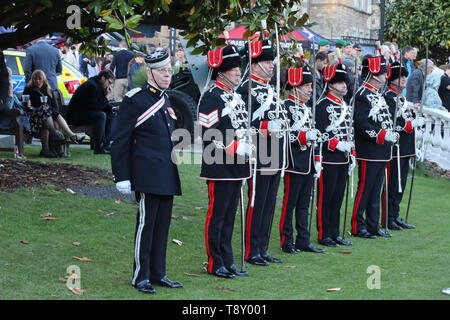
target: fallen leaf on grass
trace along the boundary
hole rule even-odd
[[[114,212],[106,212],[107,217],[108,216],[110,216],[114,215]]]
[[[120,198],[117,198],[115,201],[116,204],[120,204],[121,202]]]
[[[84,291],[78,288],[74,287],[68,289],[74,293],[74,294],[81,295],[85,292]]]
[[[82,258],[74,256],[71,256],[75,259],[81,261],[91,262],[93,260],[86,257],[82,257]]]
[[[29,244],[29,241],[25,239],[23,239],[19,241],[21,242],[19,243],[28,244]]]
[[[76,241],[71,243],[75,246],[80,246],[81,243]]]
[[[224,291],[234,291],[234,289],[225,287],[215,287],[216,289]]]
[[[49,216],[41,218],[41,220],[55,220],[59,219],[55,217],[50,217]]]
[[[296,266],[283,266],[286,268],[296,268]]]
[[[173,215],[172,214],[171,219],[178,219],[178,216]]]
[[[342,289],[340,288],[330,288],[325,290],[327,291],[325,292],[332,292],[339,291]]]
[[[177,245],[182,246],[183,242],[182,244],[182,241],[175,239],[174,239],[171,241],[177,244]]]
[[[198,277],[201,275],[197,274],[193,274],[184,272],[185,275],[194,277]]]
[[[351,251],[347,250],[338,250],[339,253],[346,254],[351,254]]]
[[[43,213],[39,216],[43,217],[47,217],[52,216],[52,213],[48,212],[44,212],[46,213]]]
[[[77,193],[76,192],[69,188],[66,188],[66,192],[67,192],[73,195]]]

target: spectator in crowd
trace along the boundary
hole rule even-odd
[[[120,102],[125,94],[128,90],[128,65],[130,60],[134,58],[134,54],[128,49],[125,41],[121,41],[118,46],[119,46],[119,50],[115,52],[112,62],[109,69],[113,72],[115,72],[114,98],[115,102]]]
[[[416,49],[410,46],[405,46],[402,52],[402,65],[405,66],[408,72],[409,76],[411,76],[413,71],[415,68],[414,61],[417,56],[417,52]]]
[[[39,39],[35,44],[31,46],[26,49],[26,55],[24,63],[24,70],[26,82],[30,81],[33,71],[38,69],[44,72],[51,88],[58,88],[57,79],[57,75],[62,73],[62,64],[60,55],[59,50],[55,48],[50,45],[43,39]]]
[[[144,60],[145,56],[144,54],[140,52],[136,52],[134,57],[129,63],[128,73],[129,77],[129,88],[132,89],[136,87],[134,83],[133,82],[133,77],[139,69],[144,68],[145,68],[145,62]]]
[[[440,86],[441,80],[441,74],[433,71],[427,75],[423,103],[425,107],[430,108],[442,110],[448,110],[444,107],[438,92]]]
[[[13,88],[12,84],[11,77],[12,72],[10,68],[6,68],[9,75],[8,92],[7,96],[0,100],[0,112],[10,112],[16,109],[18,116],[11,116],[0,114],[0,129],[5,129],[7,130],[12,129],[18,125],[23,127],[24,134],[31,135],[29,119],[18,98],[13,92]],[[24,140],[20,140],[15,142],[18,146],[19,158],[24,158]],[[0,58],[4,58],[2,54]],[[28,100],[28,108],[30,104]],[[21,137],[19,134],[19,140]],[[2,63],[0,60],[0,64]]]
[[[59,48],[60,52],[61,60],[64,61],[77,69],[78,69],[76,58],[74,54],[70,49],[68,44],[65,42],[61,44]]]
[[[114,75],[111,70],[107,69],[100,72],[98,75],[91,78],[78,87],[70,100],[66,116],[69,124],[78,125],[93,125],[94,133],[94,154],[109,154],[111,134],[116,109],[109,103],[107,96],[112,92],[111,88],[114,82]]]
[[[101,66],[101,70],[99,71],[102,71],[106,69],[109,69],[111,63],[113,58],[113,54],[111,53],[107,53],[105,57],[102,62]]]
[[[330,47],[329,41],[325,39],[318,41],[318,52],[326,52],[324,53],[328,54]]]
[[[328,56],[326,52],[324,51],[319,51],[316,55],[315,67],[316,77],[316,100],[318,101],[323,91],[324,86],[323,77],[322,71],[325,66],[327,66],[328,62]]]
[[[95,67],[96,63],[94,57],[90,58],[85,54],[84,53],[79,56],[80,60],[80,70],[84,77],[89,78],[89,70],[88,66]]]
[[[70,129],[66,121],[59,112],[59,111],[50,86],[44,72],[41,70],[35,70],[32,75],[30,82],[25,86],[24,93],[30,96],[31,106],[36,110],[49,110],[54,124],[55,129],[59,130],[74,143],[80,143],[85,137],[78,138],[76,134]],[[41,97],[46,97],[47,102],[45,103],[41,102]],[[35,118],[39,121],[39,116]]]
[[[360,45],[357,43],[353,46],[352,55],[359,58],[361,54],[362,49]]]
[[[184,51],[180,48],[179,48],[176,53],[176,59],[175,66],[180,68],[186,66],[187,64],[187,62]]]
[[[347,94],[343,97],[344,101],[348,104],[350,104],[350,101],[353,96],[354,84],[356,79],[355,78],[354,74],[355,70],[355,65],[353,56],[349,58],[345,58],[343,61],[343,66],[344,64],[346,69],[348,82],[347,85]]]
[[[55,158],[58,156],[50,150],[49,139],[51,139],[63,143],[66,139],[64,135],[58,130],[56,128],[54,120],[60,117],[55,105],[49,84],[43,71],[38,69],[33,72],[30,80],[25,87],[23,94],[29,95],[32,109],[28,113],[30,121],[30,128],[33,136],[40,138],[42,147],[40,154],[41,157]],[[41,97],[47,97],[47,103],[41,102]]]
[[[385,62],[386,60],[389,64],[390,63],[392,54],[392,52],[389,46],[385,44],[380,47],[381,49],[381,53],[385,58]]]
[[[95,57],[93,57],[92,60],[94,64],[94,65],[88,63],[87,65],[88,73],[89,77],[87,78],[90,78],[94,76],[98,75],[99,71],[99,68],[97,62],[97,58]]]
[[[442,101],[442,105],[450,112],[450,64],[447,64],[442,67],[443,71],[444,69],[444,73],[442,76],[440,80],[440,85],[438,91],[438,93]]]
[[[408,77],[406,89],[406,100],[412,102],[417,108],[421,103],[423,91],[423,85],[425,74],[426,73],[427,75],[431,73],[434,67],[433,63],[429,58],[427,62],[426,59],[421,59],[418,69],[414,69],[412,74]],[[424,67],[427,65],[427,68]]]

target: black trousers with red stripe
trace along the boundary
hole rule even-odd
[[[386,168],[387,162],[372,161],[358,160],[358,175],[359,179],[357,192],[353,209],[352,220],[352,234],[356,235],[358,233],[365,231],[373,234],[377,233],[379,229],[380,209],[380,196]],[[366,217],[364,220],[364,211]]]
[[[320,241],[326,238],[330,238],[334,240],[339,236],[340,214],[341,207],[345,193],[345,189],[348,176],[348,164],[328,164],[324,163],[323,167],[317,188],[317,220],[318,240]]]
[[[409,161],[410,157],[400,157],[400,164],[401,186],[402,192],[399,192],[398,187],[398,162],[397,158],[393,158],[393,160],[387,164],[388,174],[388,221],[395,221],[399,216],[400,206],[406,186],[408,173],[409,169]],[[385,195],[385,186],[383,186],[382,199],[382,226],[385,227],[385,216],[386,212]]]
[[[262,255],[267,252],[275,207],[277,194],[280,180],[281,171],[271,172],[273,174],[268,174],[257,170],[256,176],[255,199],[253,209],[250,205],[252,197],[252,192],[253,184],[252,179],[249,179],[249,204],[247,208],[246,223],[245,259],[247,259],[257,255]]]
[[[166,274],[166,253],[168,236],[172,212],[173,200],[173,196],[164,196],[145,193],[136,193],[136,199],[139,203],[139,207],[136,219],[135,240],[135,248],[132,285],[134,285],[144,280],[148,280],[152,283],[161,280]]]
[[[295,241],[295,246],[298,248],[306,248],[310,243],[310,234],[308,228],[308,211],[311,195],[311,189],[313,185],[314,177],[314,173],[304,174],[298,174],[287,172],[286,171],[284,179],[284,195],[279,227],[280,235],[280,247],[282,248],[288,244],[294,244],[293,227],[293,213],[295,208],[295,227],[297,234]]]
[[[208,272],[213,273],[222,266],[229,267],[233,264],[232,242],[232,237],[235,218],[238,205],[240,192],[242,184],[242,180],[226,180],[222,181],[212,180],[207,181],[208,186],[209,202],[208,210],[205,225],[205,242],[208,259]]]

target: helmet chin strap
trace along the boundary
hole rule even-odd
[[[301,89],[297,87],[295,87],[295,91],[297,94],[302,95],[307,98],[309,99],[310,98],[312,94],[309,94],[305,92]]]
[[[378,77],[372,74],[372,78],[378,82],[379,83],[383,85],[384,86],[385,85],[385,81],[380,80]]]
[[[267,71],[262,65],[260,62],[257,63],[258,65],[265,74],[267,77],[272,78],[272,74],[271,74],[268,72]]]
[[[226,76],[221,72],[218,72],[218,76],[219,74],[220,76],[227,84],[228,86],[229,84],[230,88],[235,88],[236,86],[236,84],[235,84]]]
[[[150,68],[150,72],[151,72],[154,83],[158,88],[159,90],[163,91],[166,90],[161,88],[161,87],[157,82],[155,78],[152,70],[154,70]]]
[[[343,90],[337,89],[334,85],[330,84],[329,83],[329,87],[341,95],[342,95],[342,97],[346,95],[348,91],[349,90]]]

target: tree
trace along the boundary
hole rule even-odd
[[[296,11],[291,10],[294,5],[300,6],[300,0],[257,0],[245,1],[233,0],[229,1],[177,0],[155,0],[151,1],[137,0],[74,0],[62,1],[40,0],[19,0],[0,3],[0,21],[5,27],[14,26],[17,30],[13,33],[0,34],[0,48],[4,49],[25,44],[39,37],[59,31],[77,43],[83,42],[81,50],[88,51],[92,54],[101,54],[105,52],[107,43],[103,38],[97,40],[99,35],[106,31],[121,31],[129,42],[128,31],[134,31],[139,24],[144,23],[158,25],[166,25],[184,30],[183,34],[189,39],[188,46],[197,46],[196,53],[205,53],[213,48],[224,46],[224,40],[218,38],[226,26],[233,22],[237,22],[248,27],[247,37],[262,29],[261,21],[266,19],[268,28],[273,29],[277,26],[281,35],[289,32],[295,27],[302,27],[309,17],[305,14],[299,19],[295,18]]]
[[[450,43],[450,29],[447,24],[450,20],[450,2],[447,0],[412,0],[392,1],[387,1],[386,10],[386,27],[384,36],[385,40],[397,42],[400,48],[409,45],[418,48],[418,56],[423,59],[425,55],[426,42],[429,48],[429,57],[434,58],[443,63],[449,55]]]

